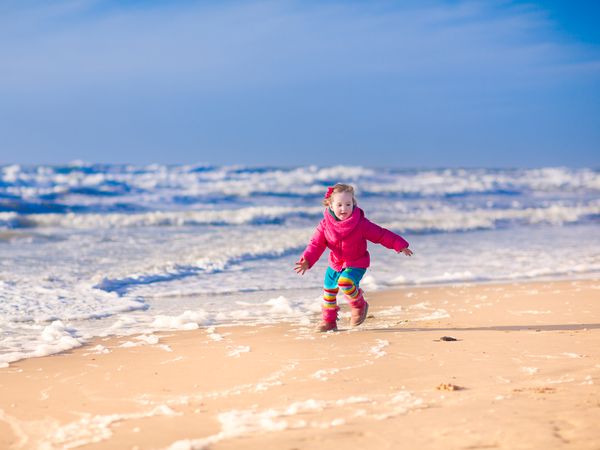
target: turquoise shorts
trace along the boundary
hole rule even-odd
[[[330,267],[328,267],[325,274],[324,281],[324,287],[327,289],[334,289],[338,287],[338,280],[342,274],[347,277],[351,279],[357,287],[358,287],[361,280],[366,272],[366,269],[362,268],[354,268],[350,267],[346,268],[339,272]]]

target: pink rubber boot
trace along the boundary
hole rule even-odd
[[[351,309],[351,326],[355,327],[363,323],[367,317],[368,309],[368,304],[365,300],[361,289],[358,296],[355,300],[349,302]]]
[[[333,331],[337,331],[337,314],[339,307],[334,308],[322,308],[322,320],[318,326],[316,331],[322,332]]]

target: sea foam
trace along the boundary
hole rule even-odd
[[[281,168],[197,165],[106,165],[77,162],[63,166],[23,165],[0,166],[0,365],[20,358],[58,352],[83,344],[96,336],[122,335],[233,324],[253,324],[289,320],[305,326],[318,315],[327,254],[301,278],[293,269],[323,215],[321,200],[327,187],[341,180],[355,185],[359,204],[369,219],[406,237],[415,253],[411,259],[370,243],[371,265],[360,286],[368,293],[388,287],[443,283],[538,279],[545,277],[593,277],[600,274],[600,235],[596,232],[600,215],[600,171],[587,168],[481,169],[377,169],[355,166]],[[396,313],[412,320],[443,320],[445,311],[405,309]],[[578,252],[572,252],[573,242],[578,242]]]

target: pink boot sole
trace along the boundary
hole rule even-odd
[[[316,330],[318,332],[338,331],[337,324],[336,322],[328,322],[322,321],[318,326]]]

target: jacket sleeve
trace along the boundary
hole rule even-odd
[[[324,231],[324,224],[322,220],[317,227],[310,241],[303,254],[302,258],[309,262],[309,268],[313,266],[319,259],[327,247],[326,242]]]
[[[395,233],[372,222],[365,218],[364,221],[364,235],[366,239],[374,243],[380,244],[389,249],[392,249],[398,252],[408,247],[409,243],[403,238]]]

